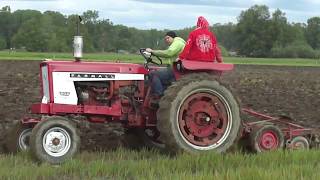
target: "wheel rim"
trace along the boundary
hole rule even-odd
[[[279,144],[279,139],[276,133],[272,131],[267,131],[262,134],[260,139],[259,146],[262,151],[274,150],[278,148]]]
[[[32,130],[32,128],[28,128],[28,129],[23,130],[20,134],[18,138],[18,147],[21,151],[25,151],[29,149],[30,145],[29,147],[29,141]]]
[[[222,95],[217,92],[210,89],[198,89],[188,94],[182,101],[179,107],[177,115],[177,124],[179,128],[179,132],[184,141],[190,146],[198,150],[209,150],[214,149],[220,146],[228,137],[231,131],[232,123],[232,117],[231,110],[230,106]]]
[[[43,147],[46,152],[51,156],[58,157],[65,155],[69,150],[71,145],[71,139],[69,133],[64,129],[59,127],[55,127],[48,130],[43,137]]]

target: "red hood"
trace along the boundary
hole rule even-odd
[[[199,18],[198,16],[197,27],[197,28],[201,28],[208,29],[209,28],[209,24],[207,20],[202,16],[200,16]]]
[[[41,66],[47,65],[51,72],[86,72],[107,73],[117,73],[136,74],[147,74],[148,72],[144,67],[144,66],[139,64],[123,63],[100,62],[86,62],[82,61],[78,62],[72,61],[45,61],[41,63]]]

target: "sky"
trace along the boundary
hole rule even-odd
[[[195,25],[198,16],[205,16],[211,24],[220,23],[222,24],[230,22],[237,23],[237,18],[241,12],[256,4],[261,5],[267,5],[271,13],[278,8],[285,13],[289,22],[297,22],[306,23],[309,18],[316,16],[320,16],[320,0],[235,0],[0,0],[0,7],[6,6],[10,6],[12,11],[20,9],[33,9],[43,12],[47,10],[59,12],[66,15],[75,14],[81,14],[88,10],[98,10],[100,19],[109,19],[115,24],[120,24],[141,29],[179,29],[187,27],[191,27]]]

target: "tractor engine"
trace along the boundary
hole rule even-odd
[[[136,114],[140,114],[140,108],[142,104],[140,100],[140,96],[139,83],[138,81],[76,81],[74,83],[78,99],[78,105],[102,106],[109,107],[114,107],[115,104],[121,104],[121,110],[122,114],[120,118],[122,120],[127,120],[131,117],[136,118]]]
[[[103,105],[110,106],[110,101],[113,95],[112,94],[112,89],[110,89],[110,81],[98,81],[94,82],[86,81],[78,81],[80,82],[75,82],[75,86],[78,98],[78,104],[85,105]]]
[[[122,104],[126,104],[128,103],[131,105],[137,95],[139,91],[137,85],[135,85],[132,81],[132,84],[128,83],[124,83],[124,84],[112,81],[77,81],[79,82],[75,82],[74,81],[78,99],[78,104],[85,105],[96,105],[111,106],[111,103],[119,99],[121,100]]]

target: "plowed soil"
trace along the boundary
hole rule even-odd
[[[285,115],[290,117],[308,127],[320,127],[320,68],[312,67],[299,67],[244,65],[237,65],[234,71],[223,74],[222,81],[231,85],[233,92],[239,99],[242,107],[247,107],[263,113],[275,116],[280,115]],[[28,107],[32,104],[40,101],[39,61],[0,61],[0,146],[4,141],[6,131],[11,128],[14,122],[18,121],[26,114]],[[118,124],[92,124],[86,123],[81,127],[82,145],[82,149],[91,150],[101,149],[106,150],[121,146],[126,146],[129,138],[125,138],[124,129]],[[249,118],[243,115],[243,119]],[[4,150],[0,147],[0,152]]]

